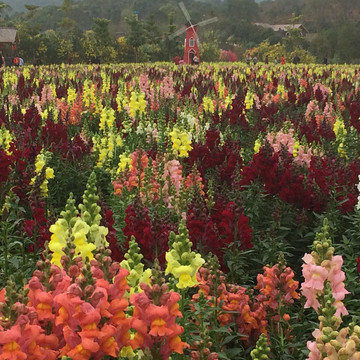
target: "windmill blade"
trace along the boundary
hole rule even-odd
[[[181,28],[168,36],[169,40],[170,39],[176,38],[175,37],[180,35],[185,32],[187,28],[185,26]]]
[[[191,20],[190,16],[186,8],[184,3],[183,2],[179,2],[179,6],[183,12],[186,19],[190,24],[192,27]]]
[[[198,47],[199,48],[201,48],[202,45],[201,45],[197,32],[195,32],[196,39]]]
[[[215,17],[205,20],[202,21],[197,24],[198,26],[202,26],[213,23],[219,20],[218,19],[217,17],[216,17]]]

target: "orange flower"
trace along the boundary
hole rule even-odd
[[[152,321],[149,334],[153,336],[167,336],[172,334],[173,332],[169,327],[168,329],[167,324],[165,320],[161,318],[156,318],[156,319]]]
[[[111,299],[120,298],[124,297],[125,291],[130,289],[127,283],[126,277],[129,275],[129,271],[123,268],[120,268],[119,272],[117,274],[114,279],[114,283],[110,285],[110,287],[109,294]]]
[[[2,344],[2,353],[0,356],[0,360],[23,360],[27,359],[27,355],[21,349],[19,343],[20,338],[21,340],[21,330],[19,325],[14,325],[11,329],[1,332],[0,340],[0,344]]]
[[[95,309],[91,304],[84,302],[77,309],[74,315],[73,315],[79,322],[82,329],[86,331],[92,331],[94,328],[94,324],[97,329],[97,324],[98,324],[101,318],[101,316],[98,309]]]
[[[36,360],[43,359],[44,357],[41,347],[38,344],[38,340],[40,335],[43,331],[41,327],[36,325],[31,325],[28,323],[26,323],[21,335],[21,339],[19,340],[19,344],[22,350],[28,354],[28,359],[32,359]]]
[[[65,324],[69,324],[72,328],[76,328],[78,321],[72,317],[76,311],[76,307],[85,302],[78,297],[73,297],[68,293],[62,293],[55,296],[54,299],[54,303],[55,309],[59,309],[56,312],[55,325]]]
[[[6,289],[4,288],[0,290],[0,303],[5,303],[5,299]]]
[[[105,324],[101,330],[101,334],[99,337],[101,350],[107,355],[109,355],[113,357],[116,357],[119,350],[118,344],[117,344],[115,340],[114,335],[116,331],[115,327],[110,325]]]
[[[53,313],[53,297],[50,293],[43,291],[40,289],[32,290],[30,287],[29,295],[28,295],[30,302],[31,305],[34,306],[37,312],[39,321],[49,320],[53,320],[55,316]]]
[[[89,360],[93,353],[94,352],[98,351],[99,345],[89,339],[85,339],[85,343],[84,345],[84,341],[66,354],[73,360]],[[94,344],[93,345],[92,347],[90,343]]]
[[[3,345],[2,352],[0,356],[0,360],[23,360],[27,359],[27,355],[23,352],[21,350],[19,345],[16,341],[12,341],[8,343]]]
[[[126,316],[124,310],[128,307],[128,303],[127,299],[123,298],[119,298],[121,299],[116,299],[112,300],[110,304],[109,311],[112,315],[110,319],[111,323],[114,325],[118,325],[124,321],[125,319],[126,321]]]
[[[169,346],[172,351],[180,354],[184,354],[183,353],[184,348],[186,348],[190,346],[186,343],[181,341],[180,335],[179,337],[178,335],[176,336],[171,338],[169,342]]]
[[[58,337],[54,334],[47,335],[43,334],[40,334],[37,339],[37,342],[40,347],[45,359],[48,360],[54,360],[58,358],[59,348],[59,344]],[[35,359],[33,360],[37,360],[39,359]]]

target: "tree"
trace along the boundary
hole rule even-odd
[[[287,36],[283,38],[283,42],[285,46],[287,52],[292,52],[296,50],[297,49],[299,49],[307,47],[307,44],[305,39],[302,33],[300,28],[295,27],[295,25],[301,21],[302,17],[301,15],[296,17],[294,12],[290,20],[290,25],[288,29],[287,30]]]
[[[138,62],[140,53],[139,50],[141,46],[145,44],[146,40],[146,38],[144,26],[142,22],[138,20],[136,16],[134,15],[131,17],[126,19],[127,24],[130,28],[130,32],[127,38],[127,42],[130,46],[134,48],[135,54],[135,62]]]
[[[226,11],[225,15],[227,21],[237,20],[241,19],[245,19],[249,22],[252,22],[257,16],[259,12],[259,7],[257,3],[253,0],[225,0],[224,3],[226,7]]]
[[[93,21],[93,29],[94,33],[99,45],[101,45],[102,44],[106,46],[111,44],[112,40],[110,35],[109,28],[110,20],[103,18],[94,18]]]
[[[164,34],[164,39],[162,43],[164,58],[164,60],[171,61],[172,61],[175,56],[182,56],[182,52],[183,52],[179,37],[178,36],[171,38],[168,37],[174,33],[176,29],[176,25],[174,25],[174,12],[170,12],[168,16],[168,30],[169,31]]]
[[[89,30],[85,32],[81,43],[83,48],[83,52],[85,56],[87,61],[88,61],[92,58],[96,58],[100,56],[99,48],[98,47],[98,43],[95,34],[93,30]]]
[[[338,35],[337,50],[335,56],[338,62],[345,63],[355,63],[360,61],[360,50],[359,46],[360,38],[360,27],[351,22],[347,22],[342,25],[339,29]]]
[[[221,51],[216,41],[208,43],[209,42],[204,42],[200,43],[202,44],[200,51],[200,57],[201,61],[211,62],[215,62],[219,61],[220,57]]]

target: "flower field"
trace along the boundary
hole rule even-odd
[[[226,359],[322,359],[331,360],[360,359],[360,185],[360,66],[352,66],[211,64],[187,66],[159,63],[80,66],[53,66],[8,68],[0,74],[0,316],[0,360],[179,359],[205,360]]]

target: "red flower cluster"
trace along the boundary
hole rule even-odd
[[[234,178],[236,166],[242,166],[242,159],[240,155],[240,146],[234,142],[227,140],[224,145],[220,148],[220,132],[216,129],[209,129],[206,134],[206,142],[204,145],[198,144],[194,144],[192,149],[189,154],[189,158],[185,160],[191,169],[195,163],[200,174],[205,181],[206,177],[205,174],[210,170],[218,172],[220,176],[221,181],[229,185],[231,184]]]
[[[8,179],[8,177],[11,171],[11,169],[13,162],[13,157],[10,155],[6,154],[6,152],[2,149],[0,147],[0,186],[1,184],[1,183],[5,183]]]
[[[125,250],[127,250],[128,244],[131,239],[131,236],[134,236],[141,250],[141,252],[145,259],[153,263],[156,258],[158,259],[161,265],[165,263],[165,254],[168,249],[168,237],[171,231],[175,231],[175,226],[160,219],[156,219],[155,221],[150,220],[149,213],[149,209],[143,206],[140,201],[135,200],[135,202],[127,207],[125,221],[126,225],[123,229],[124,234],[127,238],[127,241],[125,245]]]
[[[294,204],[300,208],[322,212],[330,207],[331,195],[334,195],[339,202],[346,200],[338,207],[343,211],[353,211],[355,205],[357,200],[357,191],[355,186],[358,182],[357,175],[360,171],[360,160],[354,160],[346,164],[342,163],[341,160],[324,156],[320,157],[313,156],[311,162],[309,169],[302,168],[294,163],[292,154],[285,152],[274,153],[266,146],[260,149],[259,153],[255,154],[249,164],[243,168],[239,185],[247,185],[257,179],[264,183],[265,190],[269,193],[273,195],[277,194],[285,202]]]

